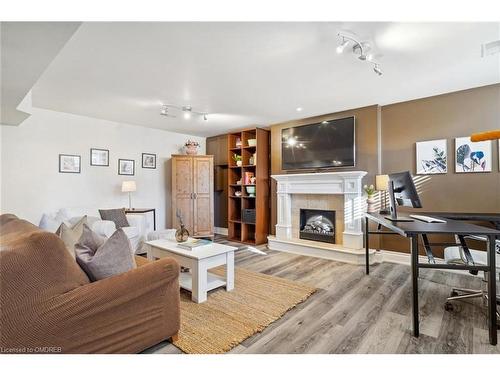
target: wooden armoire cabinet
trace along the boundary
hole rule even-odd
[[[173,228],[179,228],[179,221],[175,214],[179,208],[184,224],[192,237],[212,237],[214,234],[214,196],[213,155],[172,155],[172,218]]]

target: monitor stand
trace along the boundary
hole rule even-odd
[[[390,204],[390,215],[384,216],[384,218],[389,220],[393,222],[411,222],[415,221],[413,218],[404,216],[398,216],[397,211],[397,207],[395,198],[394,193],[394,185],[393,181],[389,181],[388,188],[389,192]]]

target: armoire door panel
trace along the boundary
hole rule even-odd
[[[194,210],[195,214],[194,227],[194,231],[196,235],[207,235],[212,233],[212,229],[211,216],[210,214],[211,210],[211,201],[210,197],[202,197],[198,196],[194,201],[195,208]]]
[[[181,215],[185,228],[188,230],[190,235],[193,235],[195,231],[193,223],[193,199],[189,196],[181,196],[177,195],[177,202],[176,207],[179,211]],[[174,228],[179,228],[180,226],[179,220],[176,218],[175,224]]]

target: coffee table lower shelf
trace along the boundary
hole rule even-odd
[[[226,285],[226,281],[224,277],[219,276],[209,272],[207,272],[207,279],[206,290],[209,291]],[[180,272],[179,283],[181,288],[187,290],[191,292],[192,290],[192,276],[191,272]]]

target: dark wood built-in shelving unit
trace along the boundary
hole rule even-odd
[[[227,144],[228,160],[229,167],[228,172],[228,240],[235,241],[256,245],[266,243],[268,234],[269,224],[269,133],[266,129],[252,128],[228,134]],[[245,209],[255,210],[255,222],[244,222],[242,212]],[[252,172],[256,178],[255,185],[243,184],[245,172]],[[232,154],[242,155],[242,166],[237,166]],[[249,196],[246,190],[246,186],[255,186],[255,197]],[[257,139],[257,146],[251,146],[247,143],[249,139]],[[253,154],[257,155],[255,164],[250,164],[250,160]],[[239,138],[242,144],[237,147],[235,142]],[[241,191],[242,195],[237,197],[235,191]],[[243,182],[237,185],[238,180]]]

